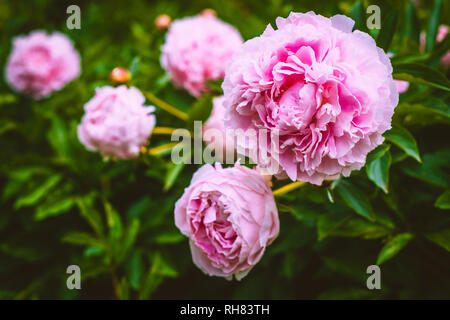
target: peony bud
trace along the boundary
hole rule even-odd
[[[217,17],[217,12],[214,10],[210,8],[206,8],[208,9],[203,9],[200,14],[201,15],[205,17]]]
[[[131,79],[131,74],[127,69],[119,67],[117,67],[113,69],[110,74],[110,81],[114,84],[118,85],[120,84],[124,84],[128,83]]]
[[[156,28],[160,30],[164,30],[166,29],[170,26],[171,22],[171,18],[169,15],[165,14],[162,14],[157,16],[154,23],[155,23]]]

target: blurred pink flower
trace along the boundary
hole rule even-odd
[[[225,70],[226,64],[233,54],[238,50],[242,43],[242,39],[238,31],[231,26],[212,16],[202,16],[200,15],[175,21],[172,23],[166,36],[166,41],[162,48],[161,64],[168,73],[176,86],[186,88],[193,96],[199,96],[207,90],[206,81],[223,78]]]
[[[258,147],[270,151],[270,156],[281,164],[278,172],[271,172],[279,177],[288,177],[293,180],[307,181],[314,184],[321,184],[324,179],[335,179],[341,174],[348,177],[352,170],[360,169],[365,163],[366,155],[384,140],[382,134],[391,127],[391,118],[398,101],[398,92],[392,77],[392,68],[389,59],[384,51],[376,46],[375,41],[366,33],[352,30],[354,23],[350,18],[340,15],[328,18],[310,12],[306,13],[291,13],[288,18],[276,18],[277,31],[269,25],[261,36],[247,41],[229,63],[223,85],[227,112],[225,126],[231,128],[252,129],[266,128],[269,132],[265,146],[258,140]],[[270,132],[276,132],[279,139],[279,147],[274,151],[270,149],[271,141]],[[238,150],[247,146],[237,144]]]
[[[444,25],[440,25],[438,29],[438,32],[436,37],[436,41],[439,42],[443,41],[447,34],[449,33],[450,29],[448,26]],[[449,50],[442,56],[441,61],[442,66],[446,68],[450,66],[450,50]],[[422,52],[425,51],[426,40],[426,36],[425,32],[421,32],[420,37],[420,48]]]
[[[398,91],[400,93],[406,92],[409,86],[409,82],[408,81],[398,80],[394,80]]]
[[[233,275],[239,280],[247,275],[251,268],[261,259],[266,247],[277,237],[279,230],[279,222],[277,210],[272,192],[264,176],[256,171],[237,164],[233,167],[223,169],[219,163],[214,167],[208,164],[204,165],[194,174],[190,186],[186,188],[182,197],[175,204],[175,223],[182,233],[190,238],[190,246],[194,263],[205,273],[212,276],[226,277],[231,279]]]
[[[72,43],[68,37],[60,33],[56,32],[49,34],[43,31],[33,31],[27,36],[22,36],[16,37],[13,41],[13,48],[6,65],[6,79],[10,86],[16,91],[29,95],[35,99],[40,99],[49,96],[52,92],[63,88],[66,84],[79,76],[80,72],[80,58]]]
[[[118,159],[127,159],[136,157],[139,154],[140,146],[144,144],[150,136],[156,121],[155,116],[151,113],[156,109],[152,106],[144,106],[145,98],[139,90],[133,87],[128,88],[124,85],[115,88],[108,86],[97,88],[94,97],[85,104],[84,108],[85,112],[81,123],[78,127],[78,136],[80,141],[84,144],[86,148],[92,151],[99,151],[103,156]]]

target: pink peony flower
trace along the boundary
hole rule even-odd
[[[234,155],[235,151],[234,144],[234,137],[226,132],[224,124],[225,109],[223,104],[224,102],[224,96],[218,96],[213,99],[213,108],[211,114],[209,118],[203,126],[203,139],[210,150],[215,150],[215,156],[218,161],[223,161],[227,159],[227,153],[231,153],[228,158],[234,160]]]
[[[277,171],[272,173],[280,177],[288,176],[291,180],[301,180],[320,185],[324,179],[335,179],[341,174],[348,177],[352,170],[360,169],[364,165],[367,153],[383,142],[382,134],[391,127],[391,118],[398,101],[398,92],[392,77],[392,68],[389,59],[383,50],[377,47],[374,40],[367,34],[357,30],[352,33],[353,20],[341,15],[328,18],[310,12],[306,13],[291,13],[288,18],[276,18],[277,31],[269,25],[261,36],[247,41],[229,63],[223,85],[227,113],[225,124],[228,128],[249,129],[267,129],[268,133],[263,140],[258,136],[258,147],[267,150],[270,158],[280,162]],[[279,148],[271,148],[272,139],[272,132],[279,139]],[[238,150],[247,146],[238,144]]]
[[[81,123],[78,127],[78,135],[79,139],[85,146],[88,150],[101,152],[103,156],[121,159],[127,159],[136,157],[139,153],[141,145],[145,143],[150,136],[155,123],[155,116],[151,113],[156,109],[152,106],[144,106],[145,99],[141,92],[134,87],[128,88],[124,85],[115,88],[108,86],[101,87],[96,89],[95,96],[84,105],[85,112]]]
[[[440,25],[438,29],[438,32],[436,36],[436,40],[438,43],[444,40],[448,33],[449,33],[450,29],[448,26],[444,25]],[[450,50],[449,50],[442,56],[441,61],[442,66],[446,68],[450,66]],[[422,52],[425,51],[426,39],[426,35],[424,31],[420,35],[420,48]]]
[[[233,167],[224,169],[217,162],[215,168],[208,164],[204,165],[194,174],[190,186],[186,188],[182,197],[175,204],[175,223],[182,233],[190,238],[190,247],[194,263],[205,273],[212,276],[226,277],[231,279],[233,275],[239,280],[246,276],[249,271],[261,258],[266,247],[277,237],[279,230],[278,214],[273,195],[264,177],[255,170],[237,164]]]
[[[226,63],[242,44],[242,39],[238,31],[231,26],[212,16],[194,16],[175,21],[170,27],[166,37],[166,41],[162,48],[161,64],[168,73],[176,86],[186,88],[193,96],[198,96],[207,90],[206,82],[210,80],[219,79],[224,77]]]
[[[56,32],[52,34],[48,34],[43,31],[33,31],[27,36],[16,37],[13,41],[13,49],[8,59],[5,73],[6,79],[10,86],[16,91],[29,95],[35,99],[40,99],[49,96],[52,92],[63,88],[66,84],[79,76],[80,72],[80,58],[72,43],[68,37],[60,33]]]

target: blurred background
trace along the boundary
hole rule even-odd
[[[142,156],[135,161],[104,161],[99,154],[86,151],[77,139],[76,128],[82,116],[84,103],[92,97],[96,87],[109,84],[108,75],[115,66],[133,70],[132,85],[150,92],[185,112],[198,102],[186,92],[173,87],[159,62],[165,31],[156,29],[153,22],[159,14],[167,14],[174,19],[195,15],[206,8],[214,9],[220,19],[235,26],[246,40],[259,35],[279,16],[285,17],[292,11],[301,12],[314,11],[327,17],[337,14],[349,15],[356,20],[356,28],[365,31],[365,8],[372,3],[381,7],[382,29],[370,34],[388,45],[399,63],[419,61],[436,70],[448,73],[438,62],[444,47],[437,45],[425,58],[420,50],[419,34],[441,24],[450,24],[450,3],[446,1],[266,1],[256,0],[200,1],[122,1],[2,0],[0,4],[0,65],[3,71],[14,37],[38,29],[63,32],[72,39],[81,56],[82,75],[46,100],[35,101],[13,92],[1,77],[0,90],[0,299],[281,299],[413,299],[450,298],[450,218],[449,214],[450,156],[448,129],[450,118],[448,91],[413,82],[407,92],[402,94],[393,121],[408,128],[417,143],[422,162],[418,162],[395,144],[390,145],[389,193],[385,193],[368,178],[366,168],[354,173],[337,192],[329,187],[305,186],[278,199],[281,228],[279,238],[269,247],[260,263],[240,282],[208,277],[192,264],[187,239],[178,232],[173,221],[174,203],[181,195],[198,166],[175,167],[165,152],[155,156]],[[366,287],[366,267],[375,264],[385,243],[393,244],[382,267],[382,289],[370,291]],[[68,290],[66,268],[74,264],[81,266],[82,290]],[[66,7],[75,3],[81,8],[81,30],[68,30]],[[183,122],[158,109],[156,113],[158,126],[185,127]],[[356,212],[361,203],[375,213],[376,221],[370,221]],[[165,145],[171,138],[155,135],[150,138],[152,146]],[[389,242],[399,234],[408,234],[406,243]],[[285,182],[275,181],[276,189]],[[356,205],[351,198],[360,197]]]

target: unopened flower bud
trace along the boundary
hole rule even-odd
[[[217,17],[217,12],[214,10],[210,8],[206,8],[208,9],[203,9],[200,14],[201,15],[207,17]]]
[[[117,67],[113,69],[110,74],[110,81],[114,84],[124,84],[128,83],[131,79],[131,74],[127,69],[119,67]]]
[[[162,14],[157,16],[154,23],[155,23],[156,28],[160,30],[164,30],[166,29],[170,26],[171,22],[171,18],[169,15],[165,14]]]

